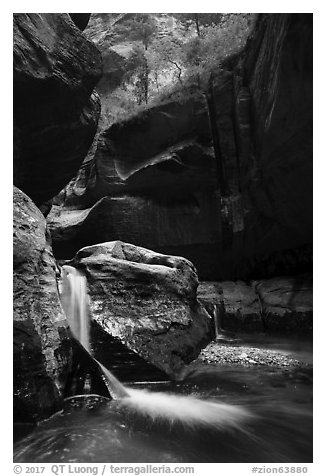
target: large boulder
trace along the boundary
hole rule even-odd
[[[14,421],[36,421],[48,416],[61,407],[63,400],[66,378],[70,369],[72,356],[72,349],[66,319],[59,300],[56,281],[56,267],[47,232],[45,219],[40,211],[28,197],[18,189],[14,187],[14,229],[13,233],[14,247],[14,256],[13,260],[14,270],[14,335],[13,339],[14,347]]]
[[[14,15],[14,139],[15,146],[14,163],[14,183],[32,198],[37,205],[53,197],[65,186],[77,171],[91,144],[95,133],[100,112],[100,102],[93,90],[101,75],[101,56],[99,51],[80,31],[67,14],[53,14],[20,13]]]
[[[208,314],[195,298],[198,283],[196,271],[192,264],[184,258],[164,255],[119,241],[115,241],[82,248],[70,263],[84,272],[87,278],[92,318],[109,334],[117,338],[128,347],[172,377],[176,376],[183,365],[196,357],[203,346],[207,344],[212,335],[212,322]]]

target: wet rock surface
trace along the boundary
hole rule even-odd
[[[183,258],[163,255],[125,243],[117,241],[88,247],[81,249],[71,263],[86,274],[92,318],[107,332],[118,339],[146,360],[173,377],[182,366],[197,356],[201,348],[212,338],[212,323],[210,317],[196,299],[196,291],[198,283],[196,271],[192,264]]]
[[[231,331],[276,333],[286,335],[294,335],[311,336],[313,325],[313,286],[311,274],[292,277],[287,276],[273,278],[268,280],[254,281],[248,284],[240,281],[232,282],[200,282],[198,290],[198,297],[212,315],[215,311],[219,328]]]
[[[90,332],[91,336],[91,343],[92,355],[108,369],[112,372],[114,376],[124,383],[128,382],[150,382],[167,381],[169,378],[166,373],[140,356],[139,354],[123,343],[119,337],[114,337],[107,332],[98,322],[92,319]]]
[[[63,401],[64,389],[72,358],[71,342],[64,313],[60,304],[57,290],[55,261],[52,252],[47,232],[45,219],[40,211],[28,197],[18,189],[14,187],[14,324],[14,421],[36,421],[48,416],[59,408]]]
[[[261,317],[261,312],[259,298],[253,287],[241,281],[233,282],[224,281],[226,282],[201,282],[198,289],[198,297],[203,303],[207,305],[215,306],[219,323],[219,327],[227,330],[246,331],[258,332],[263,330],[263,325]]]

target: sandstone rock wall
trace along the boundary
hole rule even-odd
[[[56,282],[56,267],[49,240],[49,236],[46,232],[46,224],[45,219],[40,211],[24,193],[15,187],[14,192],[14,229],[13,233],[14,243],[14,338],[14,419],[21,421],[34,421],[48,416],[59,408],[63,400],[65,381],[70,368],[72,355],[70,338],[68,332],[66,319],[59,300]]]
[[[312,73],[312,14],[270,14],[262,16],[258,24],[256,34],[248,46],[243,70],[243,85],[249,88],[251,95],[252,129],[255,152],[255,174],[247,173],[242,182],[243,191],[245,196],[245,207],[248,211],[246,218],[245,255],[265,256],[274,252],[307,245],[312,243]]]
[[[56,278],[56,266],[51,246],[51,240],[42,211],[47,214],[51,205],[49,201],[74,175],[85,156],[95,133],[100,110],[99,98],[93,89],[101,74],[101,57],[99,51],[80,31],[86,25],[89,14],[77,14],[74,19],[79,29],[67,14],[52,14],[20,13],[14,15],[14,183],[23,190],[14,187],[14,420],[34,422],[47,417],[62,407],[64,396],[70,392],[68,376],[74,371],[73,344],[64,313],[59,300]],[[89,356],[82,355],[83,360],[90,370]],[[103,385],[102,379],[97,375],[98,385]]]
[[[15,151],[14,162],[14,183],[34,200],[38,205],[54,196],[69,182],[82,162],[92,142],[96,129],[100,111],[100,102],[93,90],[101,75],[101,56],[98,50],[78,29],[67,14],[51,14],[21,13],[14,15],[14,134]]]
[[[206,102],[177,104],[173,102],[153,108],[130,119],[114,125],[101,135],[95,157],[84,184],[85,191],[71,198],[67,197],[67,204],[74,208],[88,209],[104,196],[109,197],[95,206],[102,210],[98,217],[103,235],[98,237],[98,241],[120,239],[165,253],[183,255],[194,263],[202,279],[238,279],[265,278],[283,274],[299,274],[311,270],[312,217],[312,27],[310,14],[262,14],[243,54],[226,65],[215,80],[212,99],[215,106],[215,123],[218,134],[219,150],[216,159],[213,152]],[[64,257],[87,244],[78,231],[74,236],[64,231],[64,222],[55,217],[52,223],[55,250]],[[220,162],[225,173],[225,192],[221,199],[216,161]],[[54,231],[58,225],[60,232]]]
[[[200,283],[198,290],[198,298],[207,308],[210,313],[215,315],[218,327],[222,330],[241,332],[265,332],[271,334],[281,334],[291,336],[311,337],[313,325],[312,321],[313,307],[313,289],[312,276],[308,274],[293,277],[285,276],[247,283],[241,281],[207,282]]]

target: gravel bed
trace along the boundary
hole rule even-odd
[[[312,366],[309,362],[298,360],[289,352],[285,351],[272,349],[249,346],[230,342],[222,342],[218,340],[212,342],[205,348],[201,352],[196,361],[199,363],[224,365],[241,366],[249,367],[266,365],[280,368],[291,367],[308,367]]]

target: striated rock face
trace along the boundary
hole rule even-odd
[[[218,205],[215,191],[216,173],[212,149],[207,143],[209,128],[207,117],[202,104],[178,104],[173,102],[153,109],[134,119],[130,130],[128,121],[123,125],[117,124],[99,137],[93,165],[85,164],[84,194],[82,190],[82,178],[66,191],[65,203],[71,208],[82,207],[82,211],[54,208],[48,219],[52,234],[56,256],[65,259],[70,258],[80,247],[106,240],[118,239],[158,250],[162,252],[192,256],[186,248],[199,246],[203,243],[213,246],[218,235]],[[211,262],[211,251],[205,250],[207,264]]]
[[[103,61],[103,74],[97,86],[101,99],[104,111],[109,114],[112,106],[112,99],[109,95],[113,90],[121,85],[123,77],[127,71],[127,59],[132,51],[133,46],[126,33],[127,38],[121,38],[122,45],[116,52],[116,46],[117,36],[116,38],[115,27],[123,18],[127,19],[130,14],[98,13],[92,13],[91,19],[85,32],[85,34],[98,48],[101,52]]]
[[[234,282],[201,282],[198,288],[198,298],[205,306],[212,315],[215,311],[218,324],[220,329],[224,330],[248,332],[259,332],[264,331],[272,334],[276,333],[286,335],[298,335],[308,337],[312,336],[313,300],[312,275],[302,275],[294,277],[280,277],[259,281],[254,281],[249,284],[240,281]]]
[[[14,14],[14,141],[15,145],[14,170],[14,183],[32,198],[37,205],[41,204],[55,195],[66,185],[76,172],[87,152],[96,130],[100,109],[99,97],[92,91],[101,76],[101,55],[94,45],[86,39],[67,14],[21,14]]]
[[[203,109],[203,103],[190,100],[181,104],[177,102],[172,102],[154,107],[129,119],[124,122],[113,124],[106,132],[105,137],[107,145],[113,148],[108,150],[114,153],[114,158],[116,170],[122,179],[126,179],[150,162],[156,162],[155,157],[169,147],[174,145],[181,141],[189,138],[209,136],[208,130],[209,126],[206,113]]]
[[[312,244],[312,54],[312,14],[267,14],[260,17],[255,34],[247,48],[243,66],[243,80],[238,85],[239,94],[244,90],[250,92],[251,97],[249,105],[253,115],[251,130],[255,152],[255,164],[244,163],[248,168],[241,181],[244,192],[247,213],[245,219],[244,250],[245,256],[253,256],[261,260],[270,255],[270,264],[274,262],[271,254]],[[291,269],[286,270],[289,274],[295,272],[296,262]],[[274,275],[280,272],[274,269]]]
[[[57,257],[65,259],[70,258],[81,247],[100,242],[101,240],[122,237],[134,243],[140,242],[144,245],[149,246],[155,244],[155,248],[161,251],[170,250],[171,254],[175,250],[185,251],[192,246],[192,238],[199,244],[207,237],[206,227],[217,209],[216,198],[213,192],[198,192],[191,201],[175,200],[171,203],[163,200],[154,202],[149,198],[126,196],[109,198],[105,197],[95,204],[91,209],[79,210],[64,210],[53,208],[48,218],[52,236],[54,241],[54,250]],[[212,255],[207,252],[206,263],[212,265]],[[213,247],[214,241],[214,235],[212,231],[209,238]],[[213,231],[217,231],[217,225],[212,224]]]
[[[163,255],[119,241],[114,241],[84,248],[79,251],[71,263],[83,271],[87,278],[92,318],[109,334],[118,338],[132,350],[148,361],[164,371],[171,377],[175,377],[183,365],[197,356],[200,350],[211,339],[211,318],[196,299],[196,291],[198,283],[196,271],[192,264],[183,258]]]
[[[218,168],[213,155],[207,104],[187,102],[183,104],[171,103],[154,107],[127,120],[114,125],[101,135],[93,164],[84,183],[85,192],[71,201],[70,205],[76,208],[90,209],[103,196],[109,197],[106,202],[100,202],[95,206],[101,209],[101,216],[107,224],[102,226],[105,234],[96,241],[120,239],[165,253],[182,255],[194,263],[202,279],[233,280],[271,277],[276,275],[305,273],[311,270],[312,213],[312,14],[262,14],[243,54],[225,67],[215,81],[212,98],[215,109],[214,120],[218,136]],[[80,235],[67,239],[63,224],[56,221],[60,229],[54,236],[54,245],[60,254],[64,252],[64,241],[74,253],[80,244]],[[218,185],[223,182],[223,191]],[[223,180],[219,174],[223,169]]]
[[[94,169],[87,185],[87,190],[84,198],[87,203],[93,203],[104,196],[127,194],[148,196],[153,200],[160,198],[176,198],[185,196],[197,191],[214,189],[216,184],[214,179],[215,175],[215,166],[212,149],[192,138],[178,141],[167,147],[166,143],[169,139],[163,136],[162,141],[165,145],[156,144],[153,148],[154,155],[149,154],[137,144],[137,140],[144,141],[140,138],[136,139],[135,152],[122,149],[118,152],[119,158],[113,142],[107,137],[107,133],[103,133],[100,137],[96,151]],[[121,144],[133,144],[133,137],[128,138],[128,132],[121,140]],[[151,128],[150,122],[144,127]],[[125,163],[129,158],[130,164]],[[160,134],[159,130],[154,133]]]
[[[84,208],[88,207],[104,196],[127,194],[148,195],[152,198],[164,197],[168,199],[177,196],[183,196],[197,190],[207,190],[215,187],[215,166],[212,147],[207,146],[210,134],[207,114],[201,101],[187,101],[181,104],[175,101],[171,101],[143,112],[123,122],[114,124],[110,128],[99,135],[96,148],[93,153],[94,157],[92,167],[88,166],[88,174],[84,179],[84,194],[80,194],[79,190],[70,190],[64,204],[78,208]]]
[[[13,260],[14,270],[14,334],[13,338],[14,346],[14,421],[36,421],[48,416],[60,408],[63,401],[64,388],[71,363],[72,356],[71,343],[64,314],[57,293],[55,262],[49,241],[49,236],[46,231],[46,222],[41,212],[23,192],[15,187],[14,192],[14,256]]]
[[[185,196],[188,198],[191,193],[212,190],[216,187],[216,170],[212,147],[200,143],[194,139],[184,140],[175,144],[145,161],[143,155],[139,161],[139,167],[125,176],[121,171],[117,160],[108,161],[108,145],[106,139],[106,133],[99,133],[97,143],[92,146],[92,155],[88,155],[78,173],[77,177],[55,198],[54,203],[58,205],[63,205],[67,208],[86,208],[105,196],[120,196],[125,194],[145,197],[151,200],[154,206],[165,200],[171,206],[171,201],[181,199]]]

